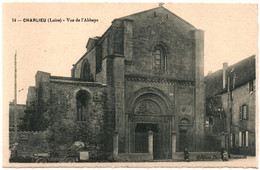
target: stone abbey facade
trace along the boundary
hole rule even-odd
[[[52,76],[48,73],[40,72],[36,73],[36,87],[30,87],[27,102],[37,99],[38,109],[47,110],[52,106],[59,106],[57,111],[63,113],[63,119],[71,119],[81,123],[91,124],[92,130],[96,133],[104,132],[106,136],[105,149],[106,154],[113,153],[114,140],[112,136],[117,135],[118,146],[118,153],[148,153],[148,132],[153,131],[153,159],[171,159],[174,153],[183,152],[185,147],[194,152],[203,151],[205,138],[204,132],[205,102],[204,71],[204,32],[197,29],[165,8],[161,6],[156,8],[113,20],[112,24],[101,37],[90,38],[86,46],[87,51],[73,66],[70,77],[62,77]]]
[[[163,159],[171,158],[173,145],[172,136],[176,134],[176,151],[183,151],[184,147],[188,147],[190,151],[202,151],[204,144],[204,119],[205,107],[204,84],[204,33],[163,7],[153,9],[113,20],[112,24],[101,37],[90,38],[86,46],[87,52],[74,65],[72,69],[72,78],[79,78],[89,81],[99,82],[106,85],[107,99],[107,109],[105,114],[109,115],[111,122],[110,126],[114,131],[118,132],[119,148],[119,153],[148,152],[147,147],[148,131],[154,131],[154,158]],[[108,140],[107,152],[112,152],[112,134]]]

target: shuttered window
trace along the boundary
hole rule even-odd
[[[242,131],[244,132],[239,132],[239,145],[240,147],[245,146],[243,147],[248,147],[249,141],[248,143],[249,140],[248,135],[248,131]]]
[[[230,144],[231,148],[235,147],[235,133],[231,133],[230,140]]]
[[[249,93],[256,91],[255,90],[255,80],[250,80],[252,81],[249,81],[248,85],[248,89]]]
[[[245,131],[245,146],[248,147],[248,131]]]
[[[239,147],[243,146],[242,145],[242,132],[239,132]]]

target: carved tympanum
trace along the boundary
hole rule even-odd
[[[137,106],[135,110],[135,113],[138,114],[161,114],[161,110],[159,106],[156,102],[149,100],[145,100],[141,102],[137,105]]]

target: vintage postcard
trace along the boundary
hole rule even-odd
[[[4,120],[3,137],[3,167],[208,167],[258,167],[258,123],[257,100],[258,22],[258,4],[178,3],[31,3],[27,2],[11,3],[2,3],[3,109]]]

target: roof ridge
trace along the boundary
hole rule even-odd
[[[172,15],[176,17],[190,26],[194,28],[197,28],[191,24],[180,17],[168,9],[162,6],[160,6],[155,8],[154,8],[143,11],[128,15],[123,17],[117,18],[115,19],[127,19],[128,17],[132,17],[136,15],[148,12],[154,10],[162,8],[163,9],[170,13]]]
[[[132,14],[118,18],[115,19],[123,19],[131,16],[131,17],[135,15],[136,15],[150,11],[151,11],[158,8],[163,8],[161,7],[154,7],[156,8],[147,9],[149,10],[142,11]]]
[[[255,53],[254,55],[252,55],[248,57],[233,64],[227,67],[227,69],[228,69],[235,66],[235,65],[239,65],[238,64],[246,61],[252,59],[250,58],[255,58],[256,57]],[[216,73],[223,70],[223,68],[220,69],[210,74],[205,76],[205,78],[212,75],[213,74],[218,74]]]
[[[179,19],[183,21],[187,24],[195,28],[197,28],[191,24],[177,15],[171,11],[166,8],[162,6],[162,8],[169,12],[173,15],[177,17]]]

